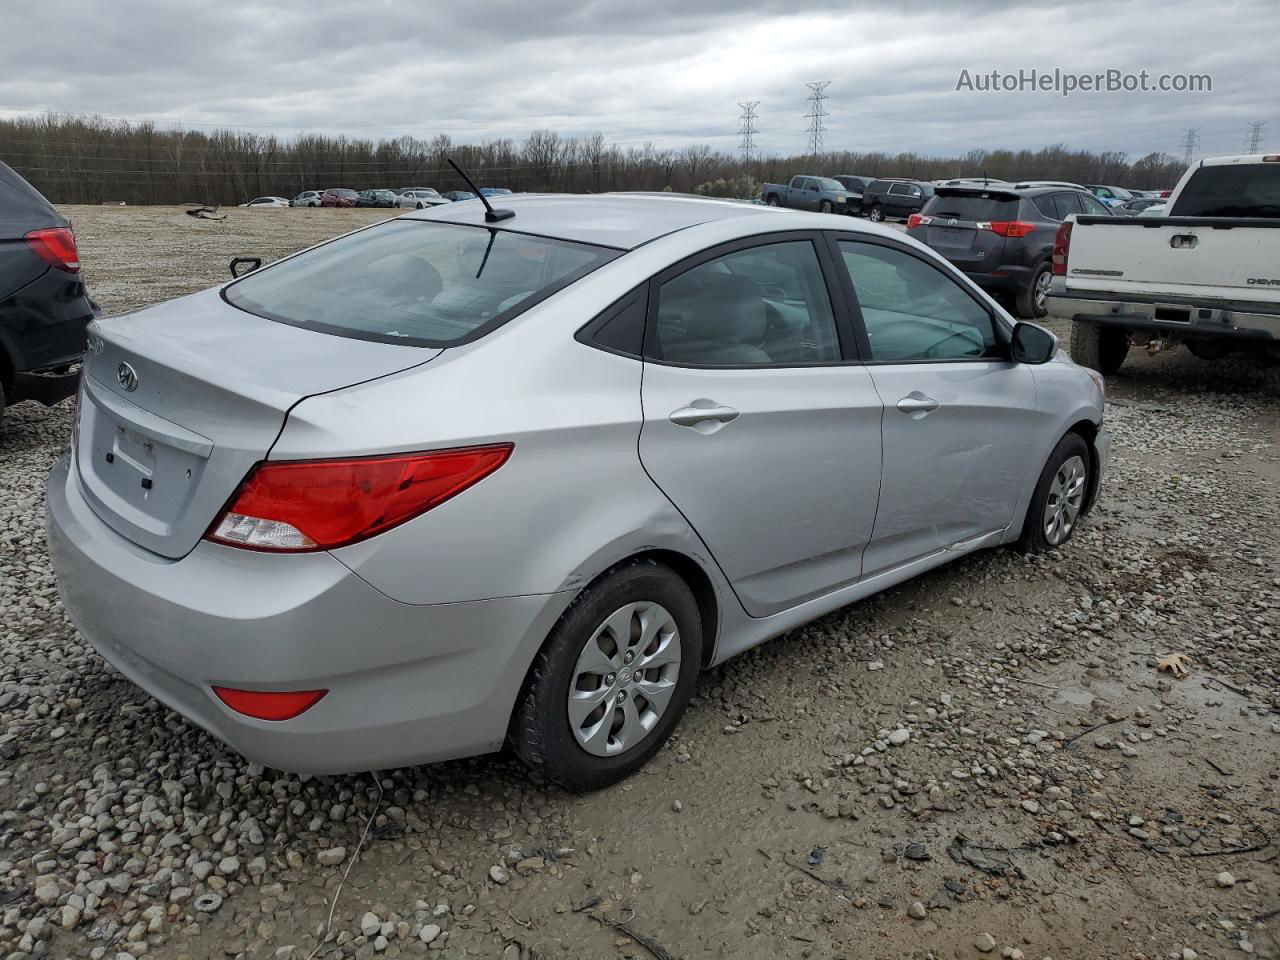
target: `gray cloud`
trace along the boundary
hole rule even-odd
[[[1182,127],[1199,126],[1205,154],[1239,151],[1248,119],[1273,119],[1280,68],[1272,39],[1280,14],[1273,0],[1249,0],[1212,6],[1190,0],[1137,0],[1127,4],[972,0],[963,5],[826,2],[822,0],[648,0],[644,3],[572,0],[456,2],[428,8],[411,0],[320,0],[277,2],[178,0],[63,0],[55,30],[37,4],[13,5],[0,38],[0,115],[45,110],[237,127],[287,136],[304,129],[362,137],[448,134],[456,140],[520,137],[541,126],[572,136],[601,130],[609,140],[679,146],[695,141],[735,149],[738,100],[761,100],[758,143],[769,153],[803,150],[805,80],[830,79],[827,148],[957,154],[976,147],[1068,145],[1127,152],[1176,151]],[[1081,94],[955,92],[959,73],[1057,68],[1078,73],[1118,69],[1212,74],[1212,93]],[[1268,142],[1280,148],[1280,117],[1275,117]]]

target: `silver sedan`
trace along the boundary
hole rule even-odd
[[[712,200],[636,195],[502,197],[513,216],[488,218],[481,203],[443,205],[366,228],[193,296],[93,324],[70,454],[57,464],[48,483],[48,540],[66,608],[88,641],[136,684],[253,759],[281,769],[320,773],[382,768],[510,749],[570,789],[595,789],[632,773],[661,747],[683,715],[700,669],[953,559],[999,544],[1046,551],[1067,541],[1095,499],[1108,454],[1101,377],[1072,363],[1045,329],[1016,321],[937,254],[897,232],[851,220]]]

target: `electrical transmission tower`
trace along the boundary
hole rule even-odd
[[[1184,159],[1187,166],[1190,166],[1199,148],[1199,127],[1195,128],[1184,128],[1184,134],[1181,145],[1184,152]]]
[[[806,130],[809,140],[809,151],[815,157],[823,152],[823,138],[827,128],[822,119],[830,115],[824,106],[830,98],[825,94],[825,90],[831,81],[810,82],[805,85],[812,91],[805,101],[809,103],[809,111],[804,115],[808,122]]]
[[[1266,121],[1254,121],[1249,123],[1249,133],[1246,140],[1245,153],[1250,154],[1256,154],[1261,151],[1262,137],[1262,131],[1266,124]]]
[[[759,105],[760,101],[738,102],[741,109],[739,134],[743,162],[750,162],[753,158],[755,150],[755,136],[758,131],[756,123],[758,117],[756,110]]]

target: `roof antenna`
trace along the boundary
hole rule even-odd
[[[486,209],[485,222],[497,222],[515,217],[515,212],[508,209],[496,209],[492,207],[487,198],[461,168],[450,158],[445,159],[454,170],[467,184],[484,205]]]

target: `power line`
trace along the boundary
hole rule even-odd
[[[1266,125],[1266,121],[1253,121],[1249,123],[1249,133],[1246,141],[1245,154],[1256,154],[1261,152],[1262,138],[1262,133],[1263,129]]]
[[[1185,165],[1190,166],[1199,148],[1199,127],[1192,128],[1184,128],[1184,134],[1181,144],[1184,154]]]
[[[756,124],[758,116],[756,111],[761,101],[750,101],[748,102],[739,102],[738,105],[741,109],[739,135],[743,161],[748,162],[752,161],[755,148],[755,135],[758,131]]]
[[[809,121],[806,130],[809,140],[809,153],[815,157],[823,151],[823,139],[826,129],[823,119],[831,114],[825,109],[825,104],[830,98],[825,94],[825,90],[831,81],[810,82],[805,85],[812,91],[805,101],[810,104],[809,111],[804,117]]]

